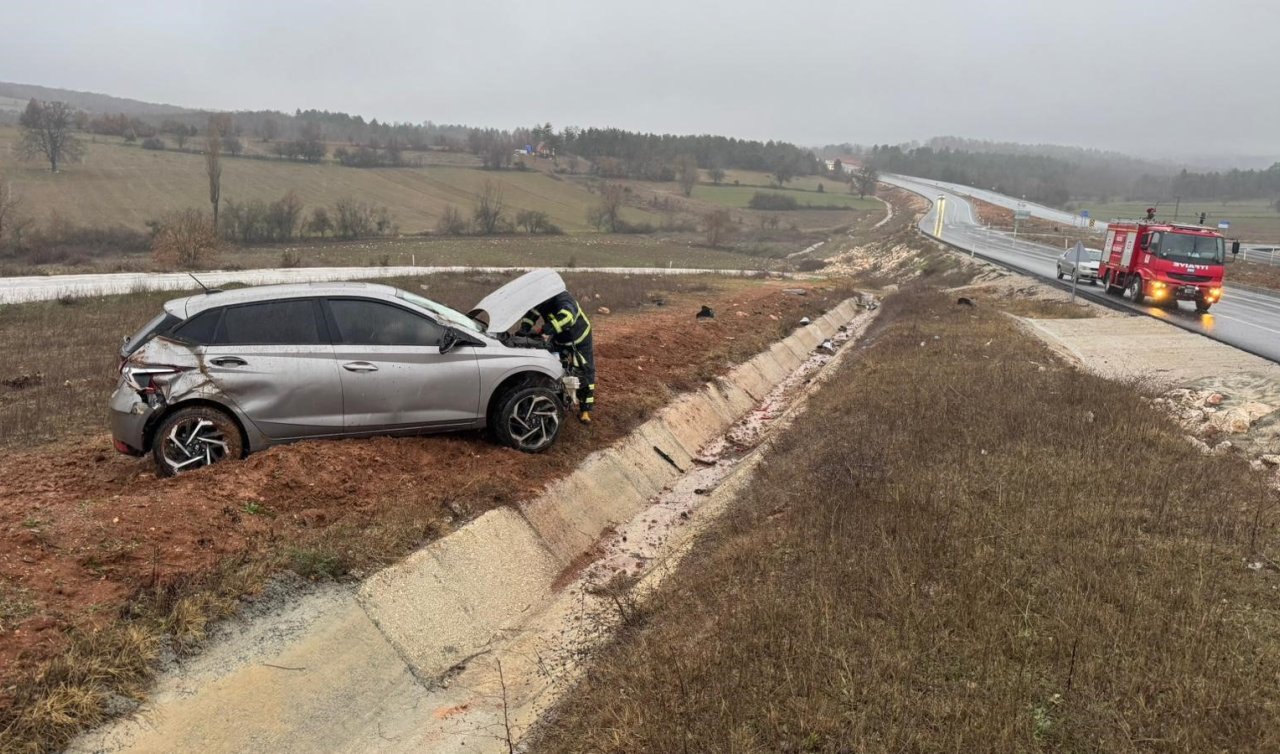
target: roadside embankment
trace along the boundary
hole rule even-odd
[[[206,751],[422,750],[449,751],[459,732],[442,730],[436,723],[474,708],[491,724],[495,709],[506,710],[514,698],[504,690],[499,708],[490,693],[476,691],[496,684],[546,682],[543,666],[530,661],[543,637],[494,673],[468,669],[479,660],[496,653],[553,602],[566,581],[599,555],[601,538],[632,521],[689,472],[708,462],[705,448],[750,410],[771,411],[770,399],[780,384],[799,395],[803,382],[787,383],[796,373],[822,364],[847,329],[871,317],[848,300],[719,378],[679,398],[611,446],[591,455],[574,471],[519,504],[488,511],[398,563],[375,573],[353,592],[328,590],[257,621],[239,624],[234,634],[194,661],[191,671],[175,673],[162,681],[151,704],[134,717],[80,740],[73,751],[158,751],[199,747]],[[492,732],[464,731],[474,751],[476,737],[492,742]]]
[[[1280,500],[1243,458],[1203,456],[1188,444],[1178,423],[1144,403],[1137,386],[1075,369],[991,307],[957,306],[954,294],[909,292],[888,298],[857,359],[847,363],[787,432],[723,521],[659,590],[631,631],[589,660],[582,682],[545,717],[537,752],[800,751],[1271,751],[1280,747],[1275,721],[1280,704],[1280,639],[1276,638]]]

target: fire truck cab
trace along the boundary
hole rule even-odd
[[[1224,269],[1224,239],[1216,230],[1199,226],[1163,223],[1153,219],[1138,221],[1113,221],[1109,224],[1097,277],[1107,292],[1114,295],[1128,294],[1135,304],[1150,303],[1154,305],[1176,307],[1179,300],[1193,301],[1197,312],[1206,312],[1221,298]]]

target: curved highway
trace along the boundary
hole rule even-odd
[[[953,246],[1014,269],[1051,280],[1056,278],[1056,260],[1063,250],[1015,238],[1008,234],[987,228],[980,223],[972,206],[961,194],[972,195],[988,202],[990,193],[955,185],[895,175],[880,177],[882,182],[922,195],[934,204],[918,225],[924,233]],[[1213,338],[1280,363],[1280,296],[1258,290],[1232,287],[1228,267],[1222,300],[1207,314],[1197,314],[1188,302],[1181,302],[1175,311],[1152,306],[1134,306],[1128,299],[1105,295],[1100,286],[1078,285],[1078,294],[1092,300],[1100,300],[1161,319],[1169,323]],[[938,196],[946,198],[941,236],[934,236]],[[1000,204],[1017,203],[1016,199],[1002,196]]]

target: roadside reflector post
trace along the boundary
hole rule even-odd
[[[1082,241],[1077,241],[1073,250],[1074,261],[1072,271],[1071,300],[1071,304],[1075,303],[1076,298],[1080,259],[1084,251],[1084,247]]]

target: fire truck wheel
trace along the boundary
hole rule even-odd
[[[1211,304],[1203,299],[1198,298],[1195,302],[1195,308],[1197,313],[1206,313],[1210,310]]]
[[[1143,282],[1140,275],[1134,275],[1130,281],[1128,288],[1131,300],[1136,305],[1141,305],[1144,299],[1143,290]]]

